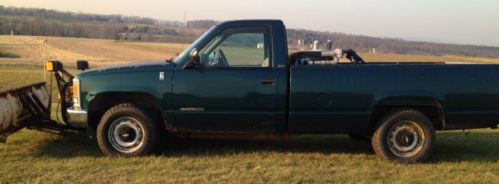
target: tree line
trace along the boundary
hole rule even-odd
[[[313,31],[298,29],[300,30],[287,29],[288,44],[293,45],[297,45],[300,39],[306,44],[311,44],[314,40],[318,40],[324,43],[328,40],[332,41],[334,47],[345,48],[352,48],[357,50],[366,52],[370,49],[375,48],[377,51],[389,53],[424,55],[456,55],[476,57],[488,57],[495,58],[499,57],[499,47],[451,44],[412,41],[408,41],[400,39],[388,38],[383,38],[366,36],[354,35],[342,33],[326,32]]]
[[[145,24],[150,24],[150,25],[158,23],[158,21],[154,19],[136,16],[110,15],[89,14],[85,13],[65,12],[58,11],[54,10],[41,9],[31,8],[24,8],[8,7],[0,6],[0,11],[2,15],[19,16],[23,16],[36,17],[46,19],[55,19],[63,21],[80,21],[110,23],[108,22],[117,23],[122,23]]]
[[[86,13],[64,12],[52,10],[28,8],[17,8],[0,6],[0,34],[32,35],[41,36],[53,36],[108,39],[139,41],[170,42],[176,42],[189,43],[195,40],[204,31],[219,22],[212,20],[197,20],[185,22],[172,21],[133,16],[88,14]],[[480,57],[488,57],[499,58],[499,47],[434,43],[409,41],[399,39],[364,36],[341,33],[312,31],[303,29],[288,29],[287,35],[289,46],[297,45],[298,40],[307,44],[311,44],[315,39],[324,42],[330,39],[335,47],[346,48],[352,48],[362,52],[374,48],[378,51],[390,53],[426,55],[456,55]]]

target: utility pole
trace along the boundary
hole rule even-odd
[[[46,81],[46,70],[47,72],[46,68],[47,54],[46,50],[47,46],[47,38],[44,38],[43,43],[44,50],[43,53],[44,51],[43,56],[43,62],[42,60],[43,69],[44,81]]]

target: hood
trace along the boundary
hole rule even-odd
[[[135,63],[119,65],[111,66],[107,67],[103,67],[92,69],[82,72],[78,74],[78,77],[82,77],[94,75],[105,74],[110,73],[127,72],[148,71],[159,71],[157,70],[170,71],[174,69],[174,67],[175,63],[162,60],[160,61],[151,61]]]

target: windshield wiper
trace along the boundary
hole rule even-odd
[[[165,60],[166,61],[164,62],[171,63],[176,59],[173,57],[170,58]]]

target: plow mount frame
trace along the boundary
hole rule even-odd
[[[66,99],[68,98],[67,89],[71,89],[72,81],[73,76],[68,72],[62,68],[62,63],[55,61],[50,61],[53,65],[57,65],[56,70],[48,70],[51,72],[50,83],[42,82],[32,84],[0,92],[0,143],[6,143],[7,137],[24,128],[57,134],[74,134],[85,135],[87,129],[73,127],[67,123],[67,116],[65,111],[69,105]],[[52,99],[52,80],[54,77],[56,81],[57,91],[59,95],[60,99],[57,109],[61,111],[62,123],[51,119]],[[55,117],[59,117],[58,113]]]

